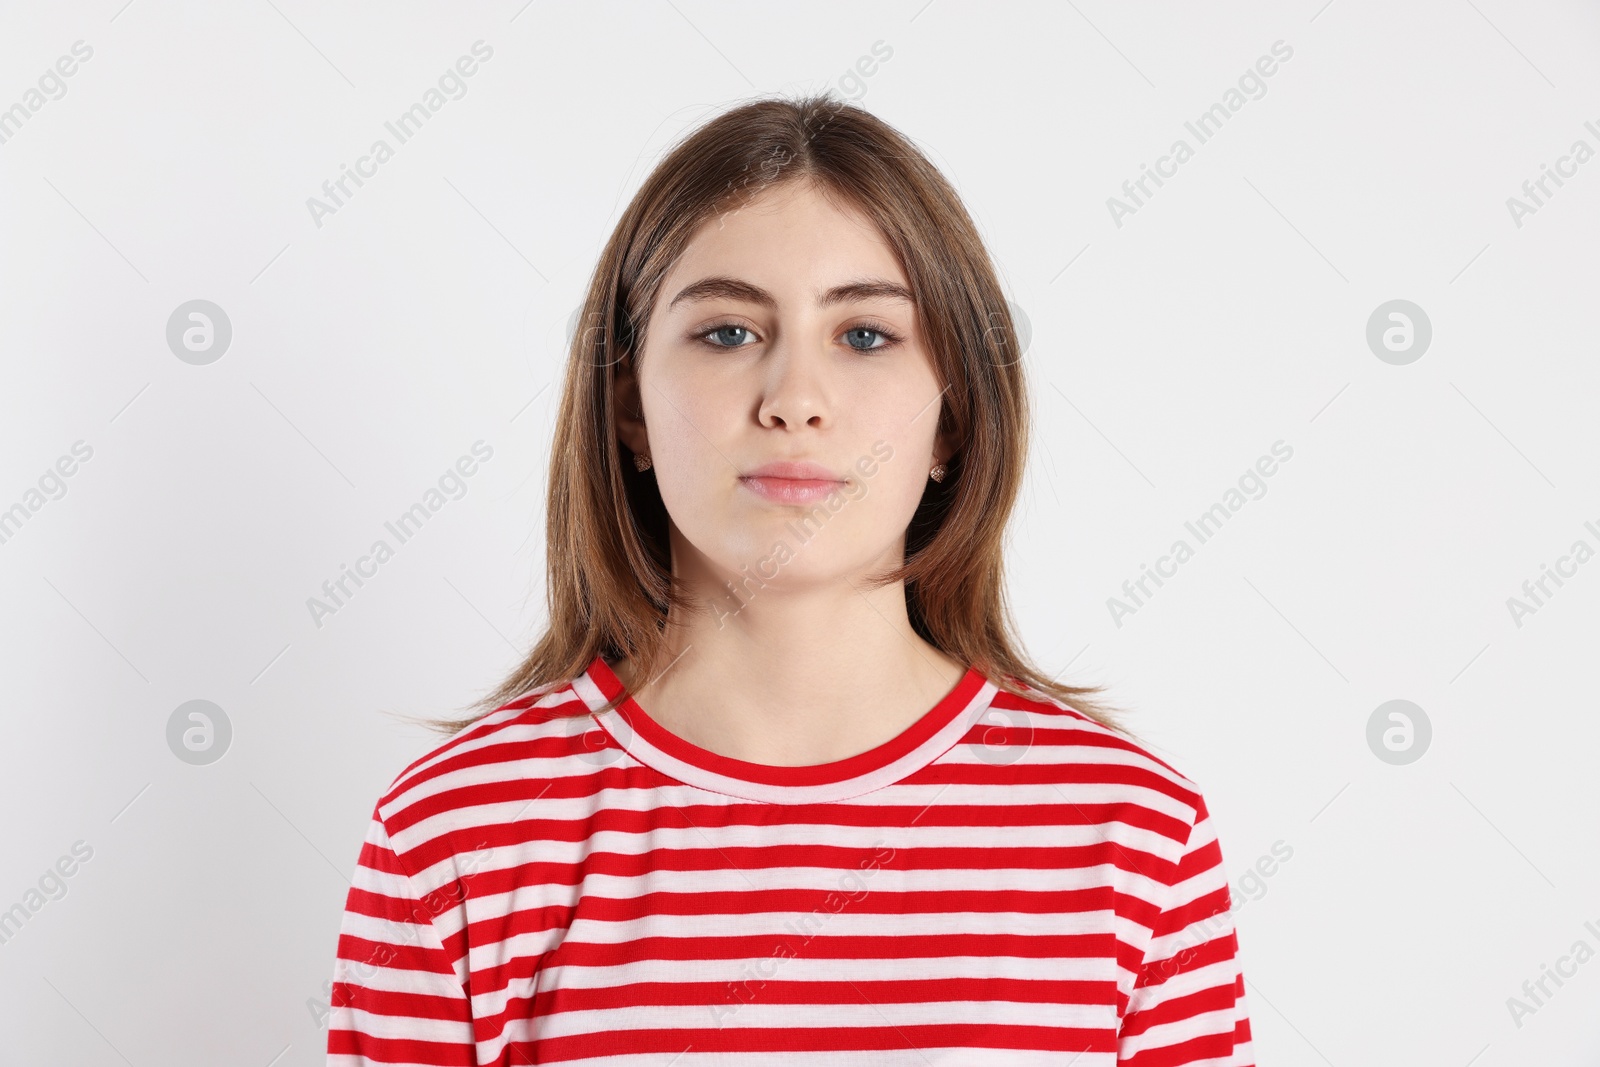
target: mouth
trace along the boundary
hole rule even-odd
[[[818,464],[806,462],[779,462],[767,464],[739,477],[739,482],[744,488],[768,501],[784,504],[809,504],[824,499],[845,485],[845,481],[836,477],[826,468]]]
[[[772,502],[786,504],[810,504],[824,499],[844,486],[846,482],[830,479],[809,479],[763,476],[744,476],[739,479],[741,485],[753,493]]]

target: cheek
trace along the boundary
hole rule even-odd
[[[934,460],[932,455],[942,407],[931,384],[925,389],[910,390],[872,413],[869,425],[863,426],[864,437],[873,458],[879,463],[879,474],[899,480],[914,497],[919,496]],[[889,453],[888,460],[880,458]]]
[[[731,439],[738,409],[737,399],[710,382],[688,383],[664,374],[659,382],[652,383],[645,406],[647,427],[657,486],[669,514],[681,530],[698,530],[720,506],[717,501],[728,496],[736,474],[729,457],[738,453]]]
[[[926,489],[927,471],[932,461],[922,462],[932,450],[931,434],[919,433],[920,422],[909,424],[902,419],[880,426],[866,439],[877,447],[869,447],[862,455],[873,463],[871,474],[864,473],[858,466],[854,472],[865,488],[876,521],[898,525],[902,529],[910,520]],[[925,418],[932,418],[935,412],[931,410]]]
[[[891,519],[902,529],[909,523],[926,489],[927,474],[919,462],[911,457],[921,455],[921,449],[903,448],[897,445],[892,459],[879,465],[877,474],[867,480],[873,494],[877,496],[885,522]]]
[[[646,384],[648,392],[644,402],[648,433],[652,454],[680,462],[674,466],[686,466],[699,475],[709,473],[708,463],[714,460],[718,468],[728,468],[728,438],[742,409],[739,395],[726,383],[710,378],[691,380],[680,374],[674,374],[671,366],[663,366],[661,375]]]

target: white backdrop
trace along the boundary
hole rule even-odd
[[[1260,1063],[1311,1067],[1593,1065],[1600,1056],[1600,796],[1594,675],[1600,583],[1594,311],[1600,177],[1600,8],[1572,0],[1147,4],[814,3],[774,7],[703,1],[328,6],[300,0],[5,5],[0,60],[0,535],[0,811],[0,1062],[45,1066],[320,1065],[321,1014],[343,900],[373,802],[395,773],[440,740],[385,713],[449,714],[500,679],[543,625],[543,496],[564,339],[588,272],[625,202],[666,147],[687,129],[746,98],[835,88],[911,135],[961,190],[1028,324],[1037,434],[1010,557],[1012,602],[1033,654],[1076,684],[1105,684],[1144,738],[1204,789],[1223,835]],[[380,537],[397,551],[331,614],[307,607]],[[438,511],[403,545],[383,525],[430,499]],[[210,702],[210,747],[185,747],[191,700]],[[403,142],[386,127],[416,103],[435,106]],[[369,176],[324,192],[358,163]],[[380,138],[393,156],[359,163]]]

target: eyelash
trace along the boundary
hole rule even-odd
[[[903,341],[903,337],[884,325],[873,320],[863,320],[851,325],[845,332],[862,329],[879,334],[885,338],[885,343],[868,349],[853,349],[858,352],[881,352],[897,345]],[[711,347],[727,350],[732,350],[748,346],[744,345],[721,345],[708,340],[709,336],[721,330],[729,328],[738,328],[752,334],[756,332],[742,323],[735,321],[722,321],[697,331],[691,336]]]

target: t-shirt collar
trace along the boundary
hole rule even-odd
[[[830,763],[806,766],[774,766],[744,761],[714,753],[673,734],[649,716],[631,695],[610,711],[599,711],[626,688],[600,655],[574,681],[574,688],[611,741],[640,762],[681,782],[722,794],[771,803],[807,803],[839,801],[890,785],[923,768],[956,745],[988,707],[998,687],[971,666],[955,686],[905,731],[873,749]]]

